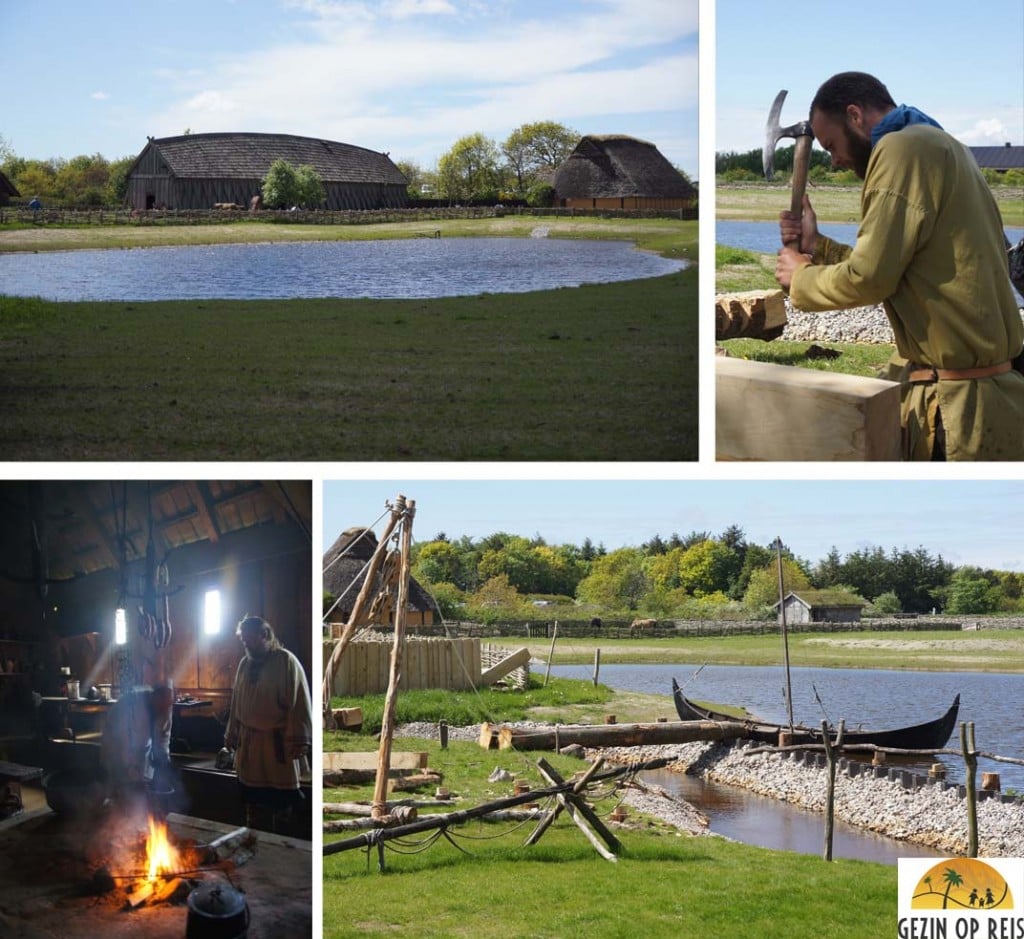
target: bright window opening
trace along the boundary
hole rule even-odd
[[[204,635],[216,635],[220,633],[221,627],[221,598],[219,590],[215,589],[206,591],[204,602]]]
[[[115,612],[115,635],[114,640],[116,645],[124,645],[127,641],[127,625],[126,612],[124,608],[118,608]]]

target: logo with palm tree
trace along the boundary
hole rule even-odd
[[[913,892],[911,903],[911,909],[974,910],[1013,909],[1013,899],[1009,886],[1003,876],[991,866],[980,860],[971,858],[957,858],[943,861],[933,866],[918,882]]]

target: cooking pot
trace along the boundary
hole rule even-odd
[[[244,896],[229,885],[218,883],[214,884],[203,884],[191,891],[187,900],[188,912],[187,916],[186,939],[245,939],[248,933],[249,910]]]

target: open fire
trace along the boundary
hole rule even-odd
[[[168,833],[166,822],[150,816],[148,820],[149,833],[145,845],[147,871],[147,879],[152,882],[162,875],[173,875],[178,870],[178,852],[171,843]]]

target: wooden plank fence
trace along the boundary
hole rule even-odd
[[[399,691],[435,688],[451,690],[470,690],[481,674],[481,649],[479,638],[432,638],[410,637],[406,643]],[[358,696],[385,693],[388,687],[392,644],[386,636],[379,640],[361,638],[350,643],[333,678],[332,691],[334,695]],[[328,661],[335,642],[325,641],[324,646],[324,662]]]

